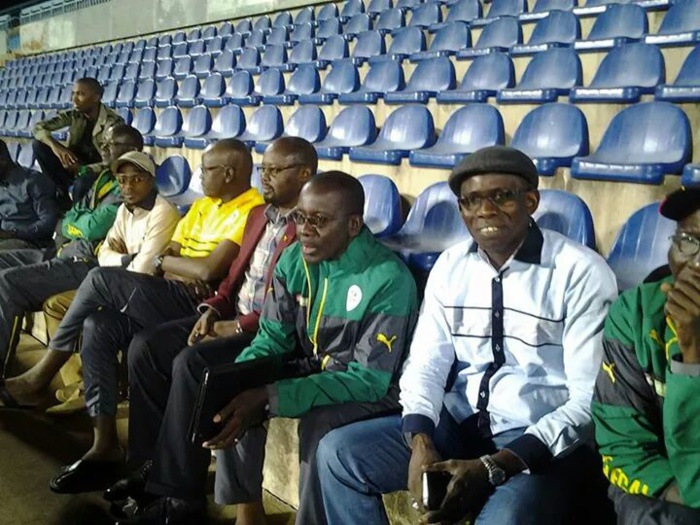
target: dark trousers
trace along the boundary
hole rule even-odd
[[[614,504],[617,515],[617,524],[622,525],[694,525],[700,523],[700,510],[689,507],[668,502],[655,498],[650,498],[645,496],[628,494],[613,486],[609,487],[608,494]]]
[[[60,351],[74,351],[82,332],[81,352],[86,402],[89,414],[93,417],[99,415],[114,416],[119,399],[118,390],[119,369],[118,354],[120,350],[126,350],[133,336],[144,328],[195,313],[197,302],[182,283],[127,271],[122,268],[94,268],[84,280],[49,345],[50,349]]]
[[[204,498],[208,466],[211,460],[209,451],[188,441],[188,432],[204,368],[231,363],[250,343],[252,336],[244,335],[197,344],[191,347],[175,346],[178,342],[186,344],[186,339],[195,321],[192,317],[140,332],[132,341],[129,350],[130,400],[129,438],[130,458],[136,460],[154,460],[147,490],[155,494],[186,499]],[[350,403],[313,409],[301,418],[299,428],[300,454],[300,505],[296,523],[305,524],[326,523],[316,468],[316,449],[319,441],[330,430],[352,422],[397,412],[399,408],[397,391],[393,389],[386,398],[376,403]],[[260,500],[262,493],[262,472],[267,431],[261,426],[249,430],[235,447],[217,453],[216,502],[226,504]]]
[[[50,147],[42,142],[34,139],[32,146],[34,154],[42,172],[51,178],[55,184],[59,195],[68,195],[68,190],[72,183],[74,176],[64,168],[59,158],[55,155]]]

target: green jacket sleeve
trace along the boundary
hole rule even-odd
[[[596,382],[592,408],[596,439],[603,458],[603,470],[610,483],[631,494],[641,494],[658,498],[673,480],[674,476],[665,449],[659,412],[655,393],[648,384],[634,349],[634,294],[623,295],[611,308],[605,326],[603,361]]]
[[[92,242],[101,240],[105,238],[115,219],[119,205],[118,203],[101,204],[93,210],[87,208],[79,209],[72,208],[64,217],[62,224],[62,235],[68,239],[83,239]]]
[[[34,138],[44,143],[47,143],[51,137],[51,132],[68,127],[72,124],[73,120],[72,111],[59,112],[55,117],[36,124],[32,131]]]
[[[698,366],[684,365],[693,371],[679,370],[683,365],[673,360],[671,364],[671,373],[667,374],[666,395],[664,403],[664,432],[669,461],[684,503],[691,507],[700,508],[700,371]]]

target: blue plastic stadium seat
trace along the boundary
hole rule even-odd
[[[346,39],[341,35],[335,35],[328,38],[319,52],[315,64],[319,69],[326,69],[328,65],[337,60],[346,59],[350,53]]]
[[[224,50],[217,58],[211,71],[220,73],[224,76],[230,76],[234,74],[236,63],[236,57],[232,50]]]
[[[627,220],[618,233],[607,260],[617,278],[618,289],[624,290],[637,286],[655,269],[668,263],[668,251],[670,247],[670,236],[674,234],[676,229],[676,223],[660,215],[658,211],[659,203],[653,203],[643,207],[637,211]]]
[[[201,103],[208,107],[220,107],[228,103],[228,97],[225,96],[226,85],[223,76],[219,73],[211,73],[205,81],[200,92]]]
[[[200,80],[194,75],[190,75],[184,79],[179,89],[176,99],[176,105],[179,107],[184,107],[189,108],[202,103],[199,96],[200,88]]]
[[[218,31],[218,36],[225,37],[229,36],[233,34],[234,30],[233,24],[229,22],[224,22],[221,26]],[[250,23],[249,19],[248,22]]]
[[[172,46],[172,58],[178,58],[183,57],[188,55],[188,44],[185,42],[181,42]]]
[[[156,82],[156,92],[154,98],[154,105],[157,107],[167,107],[175,104],[178,91],[178,85],[176,79],[169,77]]]
[[[624,46],[613,48],[601,63],[589,87],[573,88],[570,93],[571,102],[581,103],[588,102],[610,102],[629,103],[638,102],[642,94],[654,93],[657,85],[664,83],[665,79],[665,64],[663,56],[657,46],[643,43],[634,43]]]
[[[681,179],[682,186],[687,187],[700,187],[700,162],[695,164],[689,164],[685,166]]]
[[[116,100],[119,84],[116,82],[111,82],[104,85],[104,90],[101,101],[103,104],[109,107],[113,107]]]
[[[580,197],[566,191],[551,189],[542,189],[540,193],[540,203],[533,216],[539,227],[555,231],[569,238],[594,250],[596,249],[595,234],[592,216],[588,207]]]
[[[700,0],[677,0],[671,6],[664,18],[657,34],[649,35],[645,36],[645,42],[662,46],[685,45],[700,41]]]
[[[383,35],[389,34],[401,28],[405,27],[405,12],[398,8],[393,8],[381,12],[375,24],[374,29],[378,31]]]
[[[157,52],[158,52],[157,48],[145,48],[143,56],[141,62],[155,62],[157,59]]]
[[[396,91],[404,88],[405,84],[403,69],[399,61],[386,60],[388,61],[381,61],[372,65],[363,82],[359,90],[349,93],[342,93],[337,97],[340,104],[365,103],[375,103],[379,98],[384,97],[385,93]]]
[[[192,69],[192,61],[191,57],[187,56],[176,58],[173,67],[173,71],[172,76],[179,80],[183,80],[191,73]]]
[[[11,131],[15,129],[19,115],[17,110],[12,109],[6,112],[6,117],[1,130],[0,128],[0,135],[5,136],[11,136]]]
[[[124,76],[125,69],[125,65],[121,64],[117,64],[112,67],[108,81],[113,82],[121,82]]]
[[[340,160],[343,154],[348,152],[351,147],[362,146],[373,142],[378,134],[373,113],[366,106],[353,106],[344,109],[338,114],[332,123],[325,139],[315,144],[316,151],[320,158]]]
[[[259,100],[253,95],[254,85],[252,77],[250,73],[246,71],[237,71],[231,78],[226,89],[225,95],[228,99],[228,102],[240,105],[246,105],[246,106],[259,104]]]
[[[342,23],[345,23],[354,16],[361,13],[365,13],[365,6],[363,0],[346,0],[341,10],[339,18]]]
[[[289,32],[288,28],[284,27],[277,27],[272,29],[267,37],[266,44],[264,45],[287,45],[289,38]],[[257,47],[262,50],[266,46]]]
[[[165,147],[172,145],[178,145],[172,143],[180,133],[182,128],[183,120],[180,110],[177,107],[171,106],[166,108],[157,116],[155,126],[153,131],[154,139],[154,144],[158,146]]]
[[[634,182],[650,184],[662,184],[665,174],[680,174],[685,164],[690,161],[692,145],[690,122],[682,109],[668,102],[648,102],[633,105],[620,111],[613,119],[607,129],[597,150],[591,156],[575,158],[572,163],[571,174],[573,178]]]
[[[387,118],[375,142],[365,146],[354,147],[350,149],[350,159],[355,161],[397,165],[401,164],[401,159],[407,157],[411,151],[432,146],[436,139],[433,119],[431,114],[425,106],[415,105],[405,105],[393,111]]]
[[[384,99],[386,104],[401,104],[414,102],[427,103],[430,97],[435,97],[437,93],[455,88],[455,71],[451,60],[447,57],[439,57],[419,62],[410,79],[404,88],[393,92],[386,93]]]
[[[168,146],[182,146],[184,142],[187,138],[196,139],[204,137],[210,132],[212,124],[212,117],[207,107],[199,105],[192,108],[184,119],[181,131],[178,137],[173,137],[173,141]],[[156,139],[156,145],[160,145],[157,137]]]
[[[23,132],[28,129],[31,116],[31,111],[27,110],[20,110],[18,113],[18,117],[16,123],[14,127],[8,134],[9,136],[16,137],[20,137],[24,136]]]
[[[313,25],[309,23],[295,27],[290,36],[290,41],[288,42],[288,46],[291,47],[297,42],[308,40],[314,40],[314,43],[322,43],[315,40],[315,29]]]
[[[177,31],[174,35],[172,39],[172,44],[175,45],[179,43],[181,43],[186,42],[187,38],[187,37],[184,31]]]
[[[458,207],[457,200],[446,182],[439,182],[428,187],[419,194],[408,215],[406,222],[397,234],[382,239],[385,244],[399,255],[412,267],[426,273],[431,269],[439,255],[446,249],[462,241],[470,239],[470,235],[463,221]]]
[[[315,36],[315,43],[321,44],[331,37],[341,35],[343,32],[343,27],[338,18],[334,18],[323,21],[319,26]]]
[[[138,88],[133,100],[133,106],[138,108],[148,106],[152,106],[154,103],[154,99],[156,91],[156,84],[154,80],[150,79],[146,79],[139,82]]]
[[[295,137],[301,137],[313,144],[318,142],[325,138],[327,131],[327,126],[325,116],[322,110],[316,106],[303,106],[296,110],[290,117],[285,126],[285,130],[282,136]],[[255,151],[262,154],[270,143],[265,141],[260,141],[255,143]]]
[[[370,17],[368,14],[363,13],[355,15],[345,26],[343,33],[344,37],[348,40],[352,40],[357,35],[364,32],[372,30],[372,22]]]
[[[655,99],[678,103],[689,102],[700,102],[700,44],[693,49],[684,62],[678,75],[672,84],[661,85],[656,88]]]
[[[292,105],[298,98],[301,94],[312,94],[318,92],[320,88],[320,78],[317,70],[312,64],[300,66],[290,78],[289,83],[285,91],[281,94],[267,95],[263,97],[264,104],[287,105]]]
[[[151,134],[155,126],[155,120],[156,122],[155,114],[152,108],[148,107],[142,107],[136,114],[132,122],[132,126],[138,130],[143,136],[145,145],[153,145],[153,137]]]
[[[489,97],[493,97],[500,90],[514,85],[515,79],[514,65],[508,54],[498,51],[475,58],[465,73],[461,83],[456,89],[439,92],[436,97],[437,103],[453,103],[486,102]]]
[[[570,104],[554,103],[548,103],[537,107],[528,113],[518,127],[513,135],[510,146],[527,154],[533,161],[541,176],[553,176],[558,168],[571,166],[573,158],[587,155],[589,151],[589,142],[587,121],[580,109]]]
[[[530,38],[527,44],[517,45],[513,46],[510,51],[511,55],[516,56],[526,55],[541,52],[552,48],[573,45],[574,42],[581,37],[581,29],[579,20],[571,11],[551,11],[548,16],[538,21]]]
[[[309,6],[298,11],[293,21],[293,25],[299,25],[305,23],[315,23],[315,13],[313,7]]]
[[[401,197],[397,187],[391,179],[381,175],[368,174],[358,177],[358,181],[362,184],[365,196],[365,202],[363,215],[365,223],[376,238],[383,238],[394,234],[402,227],[402,214]]]
[[[19,129],[19,137],[28,138],[33,138],[32,131],[35,125],[44,120],[44,111],[40,109],[32,112],[31,117],[29,121],[27,126],[23,129]]]
[[[522,43],[522,29],[516,17],[504,17],[495,20],[485,27],[483,29],[476,43],[472,48],[464,49],[457,53],[457,59],[469,59],[496,51],[506,51],[513,46]]]
[[[368,59],[371,64],[381,61],[392,60],[396,60],[401,61],[413,54],[426,50],[426,40],[423,31],[417,27],[408,27],[395,32],[389,49],[385,55],[372,56]]]
[[[236,69],[249,71],[255,73],[260,73],[260,59],[261,61],[260,53],[257,49],[248,47],[243,49],[237,64]]]
[[[130,109],[126,107],[122,107],[115,110],[118,115],[122,118],[127,125],[131,125],[133,117]]]
[[[468,24],[462,22],[453,22],[446,24],[437,31],[427,51],[415,53],[410,56],[410,61],[414,62],[434,58],[445,56],[450,56],[461,50],[471,46],[471,35]]]
[[[140,62],[138,63],[132,63],[128,64],[125,70],[124,75],[124,81],[133,80],[135,81],[139,79]]]
[[[464,22],[470,25],[471,21],[482,17],[482,12],[481,3],[477,0],[458,0],[451,4],[444,22],[431,25],[428,30],[431,32],[435,32],[448,23],[457,22]]]
[[[191,171],[188,161],[182,156],[176,155],[167,158],[156,170],[156,183],[160,194],[167,199],[184,193],[190,184],[191,175]]]
[[[527,6],[527,0],[493,0],[489,10],[485,17],[473,20],[471,23],[471,27],[478,27],[486,25],[490,23],[494,20],[504,16],[513,17],[518,17],[519,15],[528,11]]]
[[[283,122],[281,114],[278,108],[274,106],[262,106],[255,111],[251,116],[245,131],[237,138],[244,142],[252,149],[257,141],[268,142],[277,138],[283,133]]]
[[[156,80],[161,80],[165,78],[171,77],[173,72],[173,60],[169,58],[167,59],[162,59],[157,62],[157,66],[156,70],[155,75]]]
[[[218,31],[216,27],[212,25],[210,25],[205,28],[202,32],[201,37],[204,40],[208,40],[212,39],[216,37],[218,33]]]
[[[351,55],[351,59],[355,65],[361,65],[370,58],[383,55],[386,53],[386,48],[384,36],[380,32],[372,30],[363,32],[357,35],[357,41]]]
[[[325,20],[332,18],[336,18],[339,16],[339,12],[337,6],[331,3],[323,5],[320,9],[316,18],[317,24]]]
[[[294,25],[292,16],[289,11],[284,11],[279,13],[278,13],[273,22],[272,28],[283,27],[290,27]]]
[[[332,104],[335,99],[342,93],[350,93],[356,91],[360,87],[359,73],[356,66],[347,61],[340,61],[335,63],[324,79],[322,87],[318,92],[310,94],[300,94],[298,100],[300,104]]]
[[[258,68],[245,68],[252,73],[259,73],[269,68],[276,68],[284,71],[288,71],[292,69],[287,63],[287,52],[284,46],[280,45],[268,45],[262,57]]]
[[[205,51],[204,49],[205,54],[209,54],[214,58],[218,57],[224,49],[224,40],[221,36],[217,36],[206,42]]]
[[[416,26],[425,29],[442,22],[442,13],[440,4],[433,2],[420,5],[413,9],[411,18],[409,22],[409,26]]]
[[[226,138],[236,138],[242,134],[246,126],[246,121],[245,116],[241,108],[236,105],[228,105],[221,108],[221,109],[212,122],[210,131],[201,137],[185,137],[184,142],[184,146],[188,148],[199,149],[204,149],[209,145],[219,140]]]
[[[168,45],[169,46],[162,46],[157,48],[156,62],[157,61],[173,58],[172,57],[172,46]]]
[[[577,40],[573,46],[579,51],[596,51],[603,50],[633,42],[639,41],[648,31],[648,20],[645,10],[637,4],[613,4],[597,17],[589,35],[585,40]]]
[[[97,78],[98,82],[102,83],[106,83],[109,79],[109,78],[111,71],[111,66],[106,65],[101,67],[97,76]]]
[[[245,45],[244,39],[247,38],[241,33],[236,32],[227,39],[224,46],[224,51],[228,50],[232,51],[235,55],[240,55]]]
[[[311,39],[297,43],[292,49],[286,64],[278,67],[286,71],[291,71],[300,65],[316,63],[317,55],[316,47]]]
[[[135,96],[136,96],[137,86],[136,81],[130,80],[123,83],[119,88],[117,96],[114,102],[114,107],[132,107]]]
[[[539,104],[547,102],[556,102],[559,96],[566,96],[571,89],[582,84],[582,67],[579,57],[572,48],[553,48],[546,51],[536,54],[528,64],[520,82],[515,88],[499,90],[497,97],[498,103],[532,103]]]
[[[139,74],[139,79],[155,79],[156,67],[156,62],[143,62]]]
[[[247,35],[251,33],[253,29],[270,29],[271,23],[269,16],[264,15],[257,18],[254,23],[249,19],[245,19],[238,22],[235,27],[235,31],[244,35]]]
[[[198,78],[206,78],[210,74],[213,64],[213,60],[211,54],[202,54],[196,58],[192,71]]]
[[[518,16],[521,22],[539,20],[548,16],[548,13],[555,10],[566,11],[571,11],[577,4],[577,0],[538,0],[531,12],[527,13],[522,13]]]
[[[285,82],[284,77],[281,71],[277,69],[268,69],[259,76],[256,82],[254,91],[247,98],[252,105],[256,105],[260,104],[265,96],[281,95],[285,90]]]
[[[455,111],[449,118],[435,145],[420,150],[412,151],[409,157],[410,164],[416,166],[451,168],[458,164],[464,156],[484,147],[505,144],[505,136],[503,118],[496,107],[486,104],[470,104]]]

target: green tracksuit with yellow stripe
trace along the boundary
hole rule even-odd
[[[299,417],[315,407],[353,401],[374,402],[384,397],[397,373],[409,343],[416,316],[417,298],[414,279],[402,261],[374,238],[366,226],[337,260],[308,264],[303,260],[300,243],[296,243],[285,250],[276,266],[271,289],[264,304],[258,333],[252,343],[238,358],[239,362],[271,355],[293,353],[300,344],[304,353],[316,366],[316,372],[305,377],[279,380],[269,387],[271,414],[286,417]]]
[[[685,505],[700,509],[700,367],[682,363],[682,357],[672,320],[665,315],[664,308],[666,297],[660,288],[661,283],[674,281],[670,277],[658,282],[645,284],[623,293],[610,310],[605,326],[604,339],[604,359],[597,379],[592,411],[596,427],[596,437],[603,459],[603,469],[611,484],[628,493],[660,498],[673,483],[677,484]]]

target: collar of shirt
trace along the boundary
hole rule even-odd
[[[151,211],[155,205],[155,203],[158,193],[154,188],[141,202],[133,206],[125,204],[126,209],[133,214],[136,208],[141,209],[148,211]]]
[[[264,214],[268,222],[275,224],[279,222],[280,223],[286,224],[293,210],[294,209],[285,210],[284,214],[277,206],[270,204],[265,208]]]

